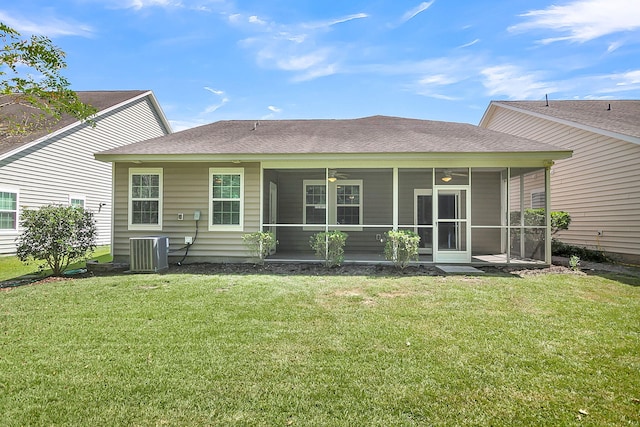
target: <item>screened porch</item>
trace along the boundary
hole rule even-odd
[[[348,234],[345,250],[345,263],[363,262],[372,263],[385,262],[384,249],[387,231],[401,229],[412,230],[420,236],[419,263],[513,264],[550,264],[550,231],[547,226],[548,178],[547,168],[354,168],[263,169],[263,203],[262,230],[274,232],[279,243],[268,261],[318,261],[309,243],[310,236],[319,232],[340,230]]]

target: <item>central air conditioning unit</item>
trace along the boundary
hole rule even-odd
[[[130,272],[153,273],[168,269],[168,257],[169,239],[165,236],[151,236],[147,237],[134,237],[130,238]]]

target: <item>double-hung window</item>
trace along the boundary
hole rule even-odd
[[[17,230],[18,214],[18,192],[0,188],[0,231],[13,231]]]
[[[326,192],[327,188],[324,181],[314,180],[304,180],[304,197],[303,224],[324,224],[326,220],[326,204],[327,196]]]
[[[129,229],[134,230],[162,230],[162,206],[163,184],[163,172],[161,168],[131,168],[129,171]]]
[[[336,220],[338,224],[361,225],[362,223],[361,192],[361,183],[348,184],[340,183],[336,189]]]
[[[210,179],[209,194],[210,200],[209,229],[213,231],[217,230],[234,231],[242,231],[244,218],[244,169],[240,168],[211,168],[209,171]]]
[[[362,180],[340,180],[333,182],[326,182],[322,180],[304,180],[304,197],[303,224],[309,225],[313,224],[322,225],[328,220],[328,224],[359,226],[363,225],[362,190]],[[350,228],[340,228],[346,230]]]

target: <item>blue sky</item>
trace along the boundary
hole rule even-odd
[[[640,99],[640,0],[437,0],[429,1],[209,0],[23,0],[0,3],[0,20],[25,34],[44,34],[67,53],[68,70],[63,71],[75,90],[152,89],[175,131],[220,120],[235,119],[352,118],[377,114],[478,124],[490,100],[543,100],[548,93],[549,99]]]

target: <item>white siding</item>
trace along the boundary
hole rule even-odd
[[[35,208],[49,203],[69,204],[69,194],[86,196],[85,208],[92,210],[95,214],[98,227],[98,244],[109,244],[111,240],[111,191],[112,187],[111,178],[112,164],[95,161],[93,155],[97,152],[166,134],[166,130],[148,96],[116,109],[100,117],[95,128],[85,124],[80,124],[72,129],[6,159],[0,161],[0,186],[7,185],[20,188],[20,208]],[[15,253],[15,239],[18,233],[2,233],[0,237],[0,254]],[[101,203],[105,204],[100,210]]]
[[[518,112],[497,107],[487,124],[487,128],[548,143],[575,151],[572,158],[556,162],[551,171],[551,209],[564,210],[571,214],[572,222],[568,231],[561,233],[558,237],[564,242],[624,255],[632,259],[640,259],[640,146],[635,144]]]

